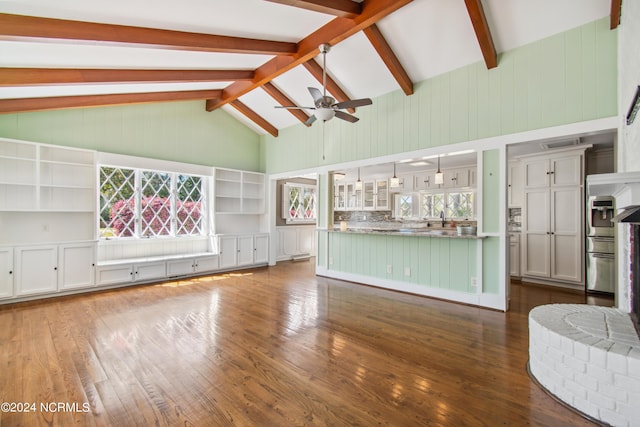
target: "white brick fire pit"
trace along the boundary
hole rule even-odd
[[[554,304],[536,307],[529,313],[529,369],[532,376],[555,397],[593,419],[616,426],[640,426],[640,340],[628,313],[612,308],[574,304]]]

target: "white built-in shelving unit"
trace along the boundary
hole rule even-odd
[[[215,168],[215,212],[222,214],[263,214],[265,211],[265,175],[261,173],[227,169]]]

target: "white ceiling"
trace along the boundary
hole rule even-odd
[[[0,13],[6,13],[146,27],[292,42],[297,42],[334,18],[329,15],[260,0],[183,0],[179,2],[150,0],[114,0],[107,2],[80,0],[0,0]],[[380,21],[377,25],[413,81],[417,82],[483,59],[463,0],[415,0],[408,5]],[[268,55],[229,54],[108,46],[91,44],[22,42],[0,40],[0,67],[85,68],[168,69],[254,69],[273,58]],[[592,21],[607,16],[610,11],[610,0],[482,0],[484,9],[498,53]],[[398,89],[398,85],[366,37],[360,32],[333,47],[327,58],[328,72],[351,98],[376,97]],[[119,84],[68,85],[17,87],[0,86],[0,99],[69,95],[184,90],[221,89],[232,82],[210,83]],[[298,124],[299,120],[285,110],[272,108],[278,103],[259,88],[239,99],[279,129]],[[273,83],[299,105],[312,105],[307,86],[321,87],[304,67],[300,66],[275,79]],[[267,133],[231,107],[225,105],[226,110],[259,133]]]

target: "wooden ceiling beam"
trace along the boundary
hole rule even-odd
[[[279,55],[294,55],[297,51],[295,43],[225,36],[128,26],[26,16],[0,13],[0,40],[35,41],[52,40],[72,40],[76,43],[85,42],[90,44],[111,45],[178,50],[216,52],[254,54]]]
[[[349,19],[353,19],[362,13],[362,4],[349,0],[267,0],[267,1],[296,7]]]
[[[223,90],[223,97],[219,100],[208,100],[206,104],[207,111],[211,111],[233,101],[241,96],[281,75],[299,65],[303,64],[314,57],[319,53],[318,46],[323,43],[335,45],[356,33],[368,27],[397,10],[410,3],[413,0],[368,0],[363,3],[362,13],[353,19],[339,18],[334,19],[299,42],[297,53],[291,56],[278,55],[257,69],[252,82],[235,82]]]
[[[465,4],[479,43],[487,68],[490,69],[497,67],[497,55],[491,34],[482,5],[481,0],[465,0]]]
[[[288,96],[281,91],[274,85],[270,82],[266,82],[261,88],[277,101],[280,105],[285,106],[294,106],[297,104],[288,97]],[[310,116],[303,111],[304,110],[297,109],[288,109],[288,111],[304,124]]]
[[[394,78],[398,83],[403,91],[407,96],[414,93],[413,83],[408,74],[384,37],[377,26],[374,24],[369,27],[364,29],[363,31],[391,73]]]
[[[175,101],[202,100],[220,97],[223,92],[220,90],[201,90],[197,91],[185,91],[117,94],[93,95],[50,97],[13,99],[0,99],[0,114],[27,112],[61,109],[81,108],[127,104],[134,104]]]
[[[610,24],[610,29],[612,30],[618,27],[620,23],[621,19],[621,10],[622,0],[611,0]]]
[[[0,86],[19,85],[49,85],[95,83],[128,83],[189,82],[228,82],[244,80],[252,80],[254,76],[253,70],[160,70],[124,69],[66,69],[58,68],[54,69],[46,68],[0,68]]]
[[[278,129],[272,125],[261,116],[256,113],[256,112],[237,99],[229,103],[231,106],[235,108],[270,134],[275,137],[279,136],[278,135]]]
[[[326,82],[327,90],[337,98],[335,99],[339,102],[350,100],[349,96],[343,90],[327,73],[326,78]],[[304,66],[316,79],[321,85],[323,82],[323,69],[315,60],[311,59],[303,64]],[[350,108],[347,110],[351,113],[355,113],[355,108]]]

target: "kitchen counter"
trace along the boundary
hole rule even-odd
[[[387,228],[365,227],[349,227],[346,231],[342,231],[339,229],[330,229],[327,231],[334,233],[341,233],[388,235],[412,236],[425,237],[447,238],[464,239],[484,239],[484,236],[472,235],[459,235],[455,229],[439,229],[417,228]]]

